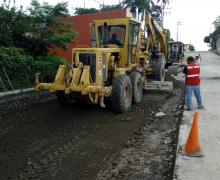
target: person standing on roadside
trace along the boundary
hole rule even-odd
[[[192,110],[192,94],[194,91],[194,94],[196,98],[199,110],[200,109],[204,109],[204,107],[202,103],[200,88],[200,68],[199,64],[195,62],[195,59],[191,56],[190,55],[187,59],[187,64],[183,71],[184,74],[186,74],[186,78],[185,82],[186,88],[186,103],[187,109],[185,109],[189,111]]]
[[[201,57],[200,54],[196,56],[195,55],[195,60],[199,65],[201,61]]]

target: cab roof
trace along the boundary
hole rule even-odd
[[[131,21],[138,24],[141,24],[142,22],[133,18],[127,17],[123,18],[118,18],[104,19],[95,20],[92,22],[100,24],[102,23],[106,23],[105,22],[108,24],[119,24],[119,22],[122,23],[123,22],[127,22]]]

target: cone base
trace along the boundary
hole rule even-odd
[[[204,156],[203,151],[200,149],[194,152],[189,152],[191,153],[184,151],[182,152],[183,154],[184,155],[192,157],[200,157]]]

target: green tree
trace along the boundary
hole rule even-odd
[[[8,10],[7,8],[6,10],[4,6],[3,6],[1,7],[0,8],[0,23],[1,21],[0,26],[0,46],[11,46],[13,45],[12,34],[12,24],[14,21],[15,13],[15,9],[13,8]]]
[[[195,51],[195,47],[194,46],[190,44],[189,47],[190,52],[191,51]]]
[[[73,14],[77,15],[81,15],[86,14],[99,12],[97,11],[100,11],[94,8],[76,8],[75,11],[75,13]]]
[[[47,55],[48,49],[55,46],[60,48],[66,49],[68,44],[74,40],[76,33],[72,29],[72,24],[60,21],[59,17],[60,18],[64,17],[69,15],[67,7],[67,3],[59,3],[53,7],[47,3],[40,4],[37,0],[32,0],[31,4],[26,12],[21,9],[23,8],[17,9],[8,5],[2,5],[0,8],[0,17],[1,21],[0,28],[0,46],[5,47],[14,47],[23,48],[27,52],[28,52],[35,57],[41,55]]]
[[[122,5],[121,4],[118,4],[114,5],[100,5],[100,9],[90,8],[77,8],[76,7],[75,12],[74,14],[76,15],[80,15],[92,13],[107,11],[109,11],[122,8]]]
[[[210,48],[215,50],[216,49],[216,45],[217,41],[220,37],[220,16],[218,16],[213,23],[214,27],[215,28],[213,32],[208,35],[209,36],[204,37],[204,42],[208,44],[210,47]]]
[[[33,56],[46,55],[48,51],[48,49],[54,47],[54,46],[64,48],[62,49],[67,49],[67,45],[72,42],[77,34],[72,30],[72,24],[60,20],[58,19],[69,15],[67,7],[67,3],[58,3],[57,5],[53,6],[49,5],[49,4],[44,2],[42,5],[36,0],[32,0],[31,5],[28,9],[28,13],[30,17],[30,32],[28,32],[28,36],[32,41],[32,47],[29,47],[31,50]]]
[[[2,6],[0,6],[0,46],[4,46],[8,47],[10,46],[14,46],[14,43],[18,42],[19,40],[18,34],[23,34],[23,33],[28,26],[27,16],[22,12],[22,6],[20,9],[16,9],[14,4],[11,5],[11,1],[9,0],[8,1],[4,0]]]
[[[220,16],[218,16],[213,23],[213,24],[216,30],[220,25]]]
[[[136,8],[138,11],[138,15],[140,15],[140,13],[144,13],[146,11],[144,10],[149,10],[150,8],[150,0],[124,0],[123,3],[123,4],[125,7],[129,7],[131,8],[131,12],[135,15],[136,15]]]
[[[211,41],[210,36],[205,36],[204,39],[205,44],[206,43],[210,43]]]
[[[162,21],[163,11],[165,7],[169,2],[169,0],[125,0],[123,3],[124,6],[125,4],[125,7],[129,7],[131,8],[131,12],[135,15],[136,11],[137,8],[138,10],[138,17],[141,13],[148,12],[157,20],[160,21]]]
[[[107,5],[101,6],[100,11],[109,11],[122,8],[122,5],[121,4],[118,4],[114,5]]]
[[[171,41],[171,34],[169,29],[164,29],[164,32],[166,39],[167,42]]]

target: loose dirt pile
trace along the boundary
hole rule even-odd
[[[183,93],[180,89],[175,91],[175,96],[167,100],[167,101],[159,110],[160,112],[155,114],[154,110],[149,115],[148,120],[146,125],[135,132],[135,136],[131,140],[127,142],[126,147],[124,147],[120,153],[115,154],[115,159],[114,157],[102,171],[98,174],[97,179],[133,179],[137,180],[150,179],[172,179],[174,165],[176,153],[176,147],[178,135],[179,125],[181,119],[183,108]]]

